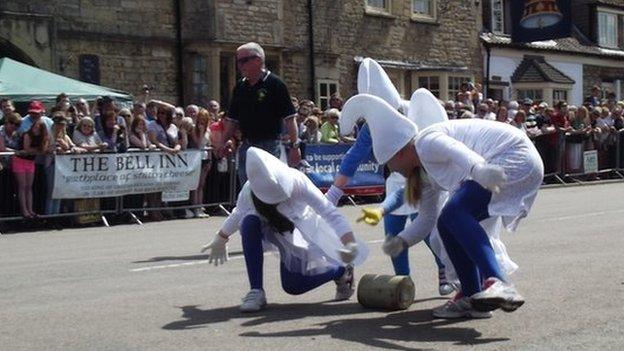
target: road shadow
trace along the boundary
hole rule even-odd
[[[240,313],[238,306],[202,310],[195,305],[181,307],[183,320],[175,321],[162,327],[166,330],[187,330],[201,328],[211,324],[241,319],[243,327],[254,327],[272,323],[280,323],[314,317],[337,317],[338,319],[313,325],[308,328],[272,333],[264,333],[257,331],[244,332],[239,336],[248,337],[278,338],[289,337],[307,337],[328,336],[335,339],[354,342],[369,346],[395,350],[415,351],[420,349],[407,347],[401,344],[416,342],[446,342],[461,346],[469,346],[508,341],[508,338],[487,338],[474,328],[459,325],[463,323],[470,323],[470,320],[447,320],[433,319],[429,309],[383,313],[380,317],[358,316],[377,312],[364,308],[356,302],[344,303],[321,302],[320,303],[286,304],[270,304],[267,309],[251,314]]]
[[[137,261],[133,261],[132,264],[146,263],[150,263],[168,261],[185,261],[206,260],[209,258],[209,254],[197,254],[199,255],[176,256],[160,256],[149,259]],[[228,253],[230,257],[240,256],[244,255],[242,251],[230,251]]]
[[[196,305],[185,306],[181,307],[183,320],[175,321],[164,326],[163,329],[172,330],[179,330],[199,328],[214,323],[224,322],[236,319],[244,319],[242,326],[254,326],[276,322],[281,322],[302,319],[312,315],[317,317],[368,313],[371,311],[365,309],[359,304],[354,302],[348,303],[342,303],[330,301],[316,303],[288,304],[270,303],[266,309],[253,313],[240,313],[238,305],[229,307],[202,310]]]
[[[492,338],[482,337],[482,333],[471,327],[458,326],[462,323],[470,323],[470,320],[447,320],[433,319],[429,309],[389,313],[381,317],[367,318],[347,318],[315,324],[311,328],[271,333],[263,333],[255,331],[241,333],[240,336],[249,337],[311,337],[328,336],[334,339],[359,343],[367,346],[395,350],[415,351],[424,349],[408,347],[405,343],[420,343],[425,342],[440,343],[444,342],[467,347],[484,344],[508,341],[508,338]]]

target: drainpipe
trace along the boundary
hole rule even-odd
[[[486,55],[487,59],[486,64],[486,78],[485,85],[484,98],[488,98],[489,93],[490,81],[490,76],[491,56],[491,48],[486,44],[488,43],[484,43],[484,44],[486,51]]]
[[[310,96],[312,101],[316,101],[315,76],[314,41],[313,8],[313,4],[312,0],[308,0],[308,16],[309,22],[308,26],[309,44],[309,53],[310,75],[310,80],[311,84],[310,91]]]
[[[184,101],[184,84],[183,57],[182,34],[182,17],[181,0],[174,0],[174,14],[175,18],[176,42],[176,81],[178,96],[178,105],[183,105]]]

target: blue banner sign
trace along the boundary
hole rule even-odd
[[[335,177],[339,170],[342,159],[351,146],[348,144],[331,145],[327,144],[319,144],[315,145],[307,145],[305,151],[305,159],[311,165],[304,171],[316,186],[324,190],[330,187],[333,183]],[[385,181],[383,175],[383,167],[378,164],[372,153],[359,165],[354,176],[350,181],[347,188],[343,190],[348,194],[359,195],[376,195],[383,194]]]

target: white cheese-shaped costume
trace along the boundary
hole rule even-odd
[[[289,168],[272,155],[258,148],[250,147],[247,153],[247,171],[249,179],[244,185],[238,196],[236,207],[222,225],[221,231],[229,236],[239,230],[242,220],[249,215],[255,215],[261,217],[255,209],[251,196],[252,191],[263,202],[274,204],[278,203],[277,210],[295,224],[295,230],[291,233],[278,233],[263,219],[263,244],[265,251],[274,251],[279,249],[281,260],[289,271],[309,275],[321,274],[334,267],[343,265],[337,250],[344,248],[339,238],[352,230],[347,221],[306,175],[293,168]],[[353,263],[355,266],[363,263],[369,253],[365,243],[356,239],[358,246],[358,254]]]

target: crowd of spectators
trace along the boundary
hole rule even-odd
[[[583,162],[583,151],[597,150],[600,170],[615,166],[615,162],[617,141],[624,126],[624,101],[617,101],[614,93],[602,90],[597,86],[592,87],[591,94],[586,97],[583,104],[579,106],[569,105],[564,101],[557,101],[551,106],[546,102],[526,98],[515,101],[499,101],[483,97],[478,84],[465,83],[455,99],[441,102],[447,113],[449,119],[480,118],[510,124],[524,131],[535,143],[544,161],[547,173],[562,172],[568,174],[582,172]]]
[[[191,192],[187,210],[177,214],[158,210],[163,204],[160,193],[128,196],[125,203],[134,208],[156,208],[146,215],[153,220],[160,220],[166,217],[205,217],[206,184],[210,174],[227,173],[230,165],[226,156],[211,149],[211,145],[227,145],[231,155],[240,143],[240,134],[227,141],[222,141],[225,115],[217,101],[211,101],[204,107],[192,104],[182,108],[159,100],[138,101],[126,107],[118,106],[113,99],[105,96],[90,102],[81,98],[71,101],[66,94],[59,94],[48,112],[40,101],[31,101],[23,117],[15,110],[12,100],[0,98],[0,165],[0,216],[20,214],[25,218],[89,209],[99,209],[99,199],[64,201],[52,198],[54,179],[54,154],[66,153],[125,152],[129,150],[156,151],[174,154],[187,149],[197,149],[202,151],[201,171],[198,188]],[[605,93],[595,86],[581,107],[569,105],[563,100],[552,105],[527,98],[516,101],[499,101],[483,97],[479,85],[465,83],[453,100],[440,101],[450,119],[479,118],[512,125],[520,129],[533,139],[544,160],[547,174],[554,171],[572,173],[582,168],[584,150],[598,150],[600,168],[607,167],[615,162],[614,149],[624,127],[624,101],[616,101],[614,94]],[[334,93],[323,110],[310,100],[291,99],[295,108],[301,152],[305,156],[305,145],[324,144],[348,144],[354,141],[360,124],[347,137],[341,134],[339,122],[343,100]],[[284,133],[283,142],[288,143],[289,136]],[[36,206],[33,197],[39,197],[40,204]],[[307,166],[304,156],[302,163]]]
[[[183,108],[156,100],[150,100],[146,103],[137,101],[126,108],[117,105],[114,100],[106,96],[97,99],[91,103],[81,98],[72,101],[63,93],[57,96],[55,104],[48,110],[41,101],[31,101],[23,118],[16,110],[12,100],[4,98],[0,99],[0,188],[0,216],[20,215],[25,218],[35,218],[44,215],[55,215],[61,212],[61,200],[51,197],[54,186],[55,154],[106,152],[115,153],[131,151],[157,151],[174,154],[187,149],[197,149],[201,151],[202,164],[198,188],[190,192],[189,209],[177,214],[168,211],[150,210],[148,216],[154,220],[160,220],[167,216],[206,217],[205,209],[201,206],[204,202],[206,179],[212,168],[213,153],[209,146],[218,138],[223,113],[218,102],[210,100],[207,109],[193,104]],[[127,204],[137,208],[158,208],[163,206],[160,193],[127,197]],[[63,201],[65,212],[72,211],[96,210],[100,208],[100,199]],[[227,160],[217,160],[221,173],[227,172]]]

